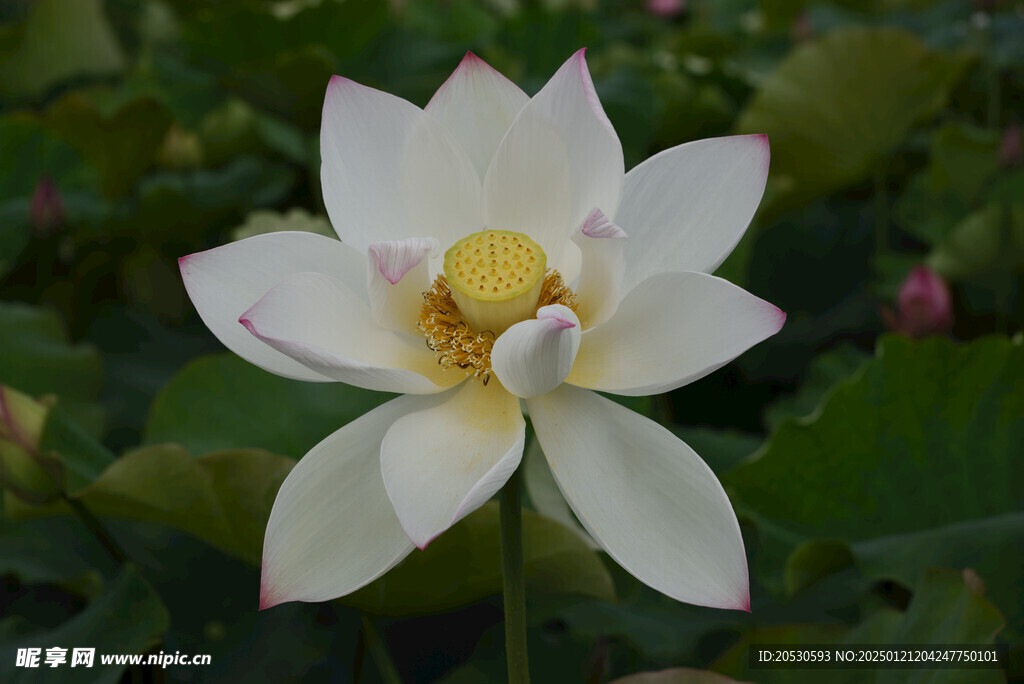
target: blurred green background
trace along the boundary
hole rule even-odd
[[[719,474],[739,515],[751,561],[752,613],[699,609],[672,601],[641,585],[588,545],[535,453],[527,461],[526,543],[532,672],[537,682],[605,682],[636,672],[688,667],[755,682],[1024,681],[1024,351],[1021,340],[1024,251],[1024,3],[1011,0],[649,0],[446,1],[290,0],[6,0],[0,4],[0,378],[5,408],[0,429],[0,477],[7,491],[0,526],[0,681],[192,682],[382,681],[377,655],[388,650],[404,682],[499,682],[505,677],[496,509],[485,507],[364,591],[324,605],[288,604],[257,614],[262,531],[277,488],[293,462],[323,437],[388,397],[347,387],[304,384],[270,375],[225,352],[200,322],[181,284],[176,258],[247,235],[283,229],[329,232],[319,188],[318,128],[326,81],[337,73],[424,105],[469,49],[533,94],[571,53],[585,45],[597,92],[623,143],[627,166],[688,140],[740,132],[769,133],[773,158],[768,188],[755,222],[719,274],[789,312],[783,331],[708,378],[664,396],[627,402],[684,437]],[[1005,672],[746,670],[747,643],[1008,643],[1014,660]],[[210,653],[212,666],[17,669],[14,653],[24,647],[88,645],[107,653]],[[83,505],[98,516],[131,560],[117,563],[72,509]],[[711,681],[677,670],[656,682]]]

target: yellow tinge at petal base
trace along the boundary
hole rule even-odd
[[[539,245],[523,234],[500,230],[487,230],[470,235],[459,241],[446,252],[443,267],[453,298],[469,325],[478,332],[491,331],[496,337],[513,324],[531,317],[536,309],[542,288],[546,269],[546,255]]]

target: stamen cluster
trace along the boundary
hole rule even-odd
[[[424,302],[421,307],[418,326],[425,334],[427,346],[438,354],[438,364],[445,370],[456,368],[461,369],[474,379],[479,379],[486,385],[489,381],[491,370],[490,354],[495,340],[495,334],[489,330],[478,332],[471,329],[456,304],[446,277],[440,274],[433,283],[430,289],[423,293]],[[534,310],[553,304],[561,304],[575,311],[577,307],[576,295],[564,282],[558,271],[550,269],[545,274],[538,302]]]

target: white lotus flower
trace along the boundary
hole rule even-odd
[[[636,396],[666,392],[706,375],[779,330],[786,316],[778,308],[711,274],[738,242],[762,197],[770,158],[766,136],[740,136],[697,141],[664,151],[625,174],[620,143],[600,104],[581,51],[572,56],[533,99],[470,53],[425,108],[336,76],[327,88],[321,133],[322,183],[327,211],[341,242],[310,233],[276,233],[257,236],[180,259],[187,290],[207,326],[234,352],[274,374],[311,381],[334,381],[406,395],[376,408],[323,440],[300,461],[278,491],[264,545],[261,607],[288,601],[321,601],[345,595],[376,579],[496,494],[519,464],[524,446],[523,398],[555,479],[583,526],[614,559],[644,583],[678,600],[706,606],[749,609],[746,559],[737,520],[720,483],[697,454],[668,430],[593,391]]]

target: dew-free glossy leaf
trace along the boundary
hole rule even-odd
[[[992,204],[968,216],[956,226],[948,236],[934,248],[928,258],[928,264],[937,272],[950,280],[961,280],[1000,271],[1017,272],[1024,264],[1024,204]]]
[[[714,669],[730,676],[746,678],[763,684],[835,682],[841,684],[923,683],[950,684],[966,681],[988,684],[1006,680],[1001,670],[877,669],[750,669],[747,663],[748,645],[753,644],[778,644],[797,648],[802,644],[829,644],[854,649],[863,644],[990,644],[1004,623],[997,609],[966,582],[962,572],[940,569],[923,572],[906,612],[885,608],[877,610],[851,629],[836,625],[788,625],[757,628],[748,632],[714,665]]]
[[[283,378],[266,372],[229,353],[201,357],[187,365],[166,385],[154,401],[144,440],[146,444],[173,442],[181,444],[195,454],[240,447],[259,448],[298,459],[326,436],[390,398],[388,394],[359,389],[339,383],[311,383]]]
[[[94,600],[81,612],[63,624],[52,629],[31,633],[0,643],[0,650],[11,655],[0,660],[0,680],[10,684],[66,683],[113,684],[119,681],[126,666],[100,665],[100,654],[142,654],[159,643],[169,626],[169,615],[159,596],[134,568],[129,566],[123,569],[102,595]],[[43,648],[38,668],[17,667],[15,657],[18,648]],[[92,668],[70,667],[73,647],[95,647],[95,661]],[[43,666],[46,649],[55,646],[67,649],[67,663],[56,667]]]
[[[851,377],[871,357],[853,344],[842,344],[817,356],[812,360],[806,376],[796,394],[776,401],[765,409],[765,421],[770,428],[775,428],[785,419],[791,417],[803,417],[809,415],[815,410],[831,389],[841,381]]]
[[[0,521],[0,575],[11,575],[24,584],[49,584],[59,586],[88,597],[102,591],[102,569],[109,567],[111,563],[109,555],[79,520],[73,518]]]
[[[955,123],[948,123],[933,134],[932,139],[929,172],[932,193],[948,191],[967,203],[973,201],[986,187],[998,169],[998,156],[999,136],[996,131]]]
[[[56,394],[64,408],[92,435],[97,434],[102,424],[102,414],[95,403],[102,381],[101,361],[97,350],[86,344],[71,344],[59,315],[51,310],[15,302],[0,302],[0,382],[35,397],[47,394]]]
[[[243,449],[216,452],[195,458],[179,445],[166,444],[142,448],[124,455],[110,466],[91,484],[71,494],[95,515],[153,522],[181,529],[235,556],[254,564],[259,564],[266,521],[278,488],[293,465],[291,459],[261,450]],[[43,509],[12,505],[9,501],[7,506],[14,517],[31,517],[69,511],[61,505]]]
[[[986,595],[1001,609],[1010,627],[1018,632],[1024,627],[1024,586],[1021,581],[1020,552],[1024,542],[1024,513],[1016,512],[1003,515],[965,521],[909,533],[885,536],[852,543],[830,540],[808,542],[796,548],[786,562],[786,582],[789,593],[796,593],[830,573],[851,564],[870,580],[892,580],[912,589],[924,570],[931,567],[969,568],[982,577],[987,587]]]
[[[44,125],[79,151],[85,160],[99,171],[103,193],[112,199],[124,195],[154,160],[171,122],[171,116],[168,110],[154,99],[145,97],[126,103],[109,116],[100,110],[95,103],[78,93],[71,93],[57,101],[44,115]]]
[[[814,416],[782,422],[757,457],[722,477],[738,508],[750,512],[764,531],[780,530],[790,540],[838,540],[849,544],[857,565],[873,577],[911,581],[925,566],[974,567],[992,574],[991,599],[1015,625],[1019,618],[1020,565],[1002,562],[1015,546],[1024,543],[1019,524],[1008,518],[1024,505],[1024,491],[1018,485],[1024,474],[1024,347],[1001,337],[983,338],[962,346],[941,337],[915,343],[902,337],[882,337],[877,358],[866,363],[856,375],[834,387]],[[993,546],[977,543],[987,537]],[[885,550],[903,549],[889,556]]]
[[[772,178],[780,192],[773,203],[792,206],[864,179],[895,150],[913,125],[942,107],[963,69],[963,60],[935,52],[911,34],[893,28],[852,28],[830,32],[821,38],[796,47],[764,81],[740,117],[736,128],[743,133],[767,133],[772,144]]]
[[[19,96],[37,96],[43,94],[52,86],[76,77],[105,76],[118,73],[124,68],[125,58],[114,32],[104,15],[102,0],[76,0],[70,3],[60,0],[36,0],[31,6],[18,49],[0,66],[0,93]]]
[[[783,422],[756,459],[728,473],[723,479],[745,506],[807,537],[836,537],[856,540],[912,531],[1009,512],[1024,504],[1024,490],[1015,486],[1024,475],[1024,347],[1001,337],[983,338],[964,346],[940,337],[916,343],[897,336],[883,337],[876,357],[856,377],[836,387],[813,420]]]

